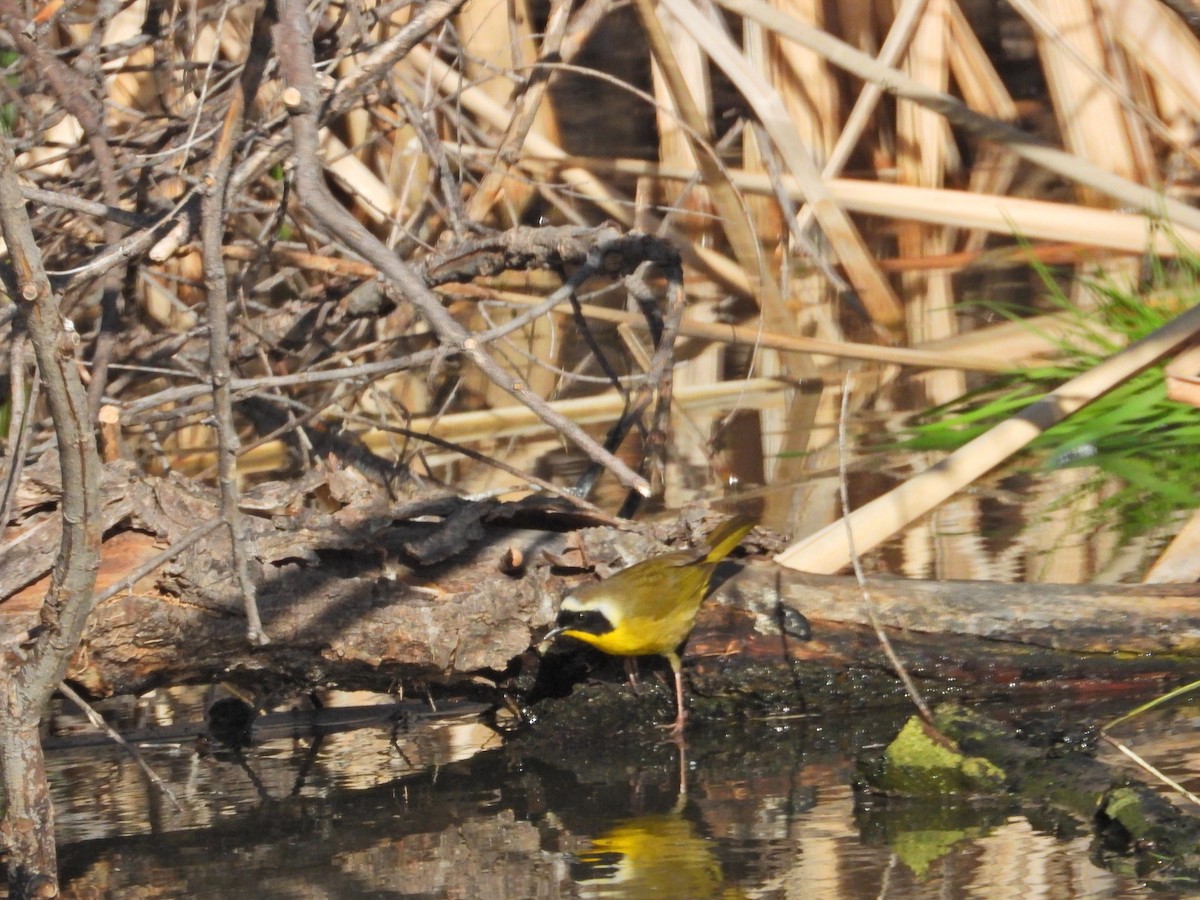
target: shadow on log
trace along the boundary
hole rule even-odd
[[[592,522],[586,514],[540,503],[474,504],[447,496],[341,506],[330,499],[330,480],[306,485],[307,493],[264,508],[251,520],[261,613],[273,643],[264,649],[247,646],[241,603],[229,574],[227,531],[219,528],[156,571],[100,604],[68,677],[94,697],[140,692],[165,684],[227,680],[261,691],[298,690],[324,685],[381,690],[432,683],[506,689],[529,683],[538,658],[530,650],[550,625],[564,590],[587,575],[584,564],[616,568],[685,541],[676,523],[623,532],[607,527],[577,529]],[[1029,585],[877,579],[870,584],[880,618],[921,687],[937,695],[1052,687],[1056,691],[1117,691],[1178,681],[1200,661],[1200,590],[1197,586]],[[739,709],[807,708],[901,695],[868,624],[856,584],[849,578],[804,575],[751,556],[770,549],[770,536],[754,532],[739,559],[718,570],[724,582],[703,607],[684,657],[698,716],[727,714],[722,697],[733,696]],[[214,497],[182,478],[147,479],[116,463],[105,472],[107,531],[98,591],[117,581],[217,512]],[[28,547],[18,566],[10,552],[0,568],[0,638],[11,644],[38,627],[38,611],[56,540],[57,510],[32,507],[9,546]],[[54,495],[54,484],[45,484],[41,504]]]

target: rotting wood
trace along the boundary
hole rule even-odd
[[[251,517],[253,557],[264,621],[278,640],[271,648],[252,649],[245,644],[240,602],[228,576],[228,545],[220,529],[155,574],[98,606],[68,677],[93,696],[140,692],[163,684],[229,680],[262,690],[325,685],[385,689],[401,684],[469,683],[481,676],[502,684],[550,625],[560,596],[582,570],[551,569],[549,558],[573,567],[582,558],[567,551],[564,532],[588,523],[585,514],[540,505],[493,503],[458,539],[458,553],[434,565],[419,565],[413,558],[466,501],[443,497],[345,507],[337,512]],[[1080,690],[1119,689],[1176,678],[1200,664],[1200,586],[1096,585],[1033,585],[881,579],[870,582],[879,616],[916,676],[932,687],[954,684],[980,690],[1053,684],[1067,678]],[[800,677],[817,706],[822,683],[859,671],[890,678],[852,579],[793,573],[762,559],[722,568],[731,577],[703,607],[684,659],[692,682],[710,694],[741,684],[749,670],[770,689]],[[99,591],[215,513],[215,502],[182,479],[107,482],[138,501],[139,512],[104,542]],[[621,532],[611,528],[585,528],[579,539],[591,564],[620,566],[660,550],[671,529],[666,525]],[[36,625],[40,582],[0,601],[0,636],[10,641]],[[528,563],[523,575],[506,574],[505,558],[514,546]],[[763,549],[761,533],[748,547]]]

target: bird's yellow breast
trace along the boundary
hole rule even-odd
[[[717,565],[754,525],[749,519],[733,518],[711,533],[702,547],[662,554],[628,567],[599,582],[580,587],[563,601],[557,622],[559,633],[585,642],[608,654],[621,656],[664,655],[678,667],[677,650],[687,638]]]
[[[695,618],[697,606],[690,604],[683,604],[661,616],[648,617],[636,614],[620,616],[611,629],[602,633],[595,633],[570,629],[562,633],[583,641],[610,655],[633,656],[672,653],[687,637]]]

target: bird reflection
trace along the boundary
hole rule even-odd
[[[692,822],[683,815],[682,797],[673,810],[666,813],[650,814],[625,819],[592,839],[587,850],[576,855],[571,866],[571,874],[579,888],[579,896],[586,898],[732,898],[744,896],[740,890],[726,883],[721,867],[714,853],[715,843],[699,834]]]

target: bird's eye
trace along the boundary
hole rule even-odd
[[[613,630],[612,624],[604,614],[598,610],[564,610],[560,611],[556,621],[556,627],[566,629],[600,635]]]

